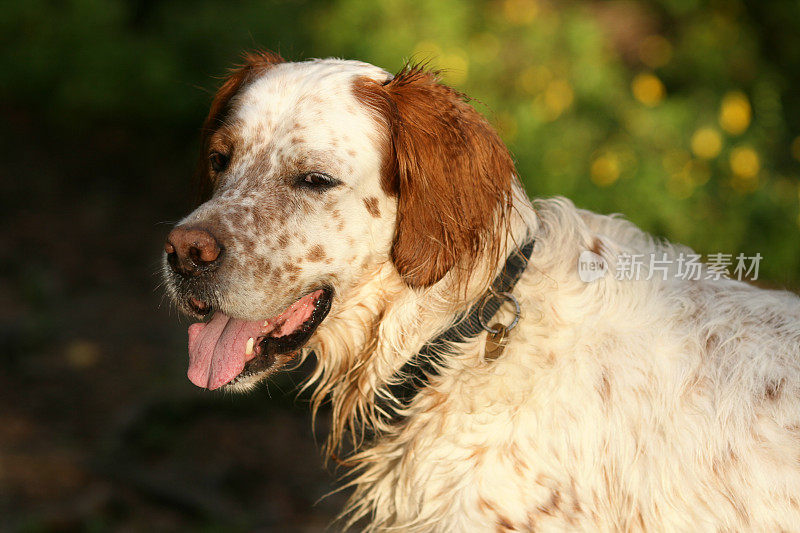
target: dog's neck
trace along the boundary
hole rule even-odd
[[[350,433],[357,448],[366,434],[377,436],[394,431],[393,421],[403,405],[392,396],[388,385],[397,372],[429,341],[452,325],[455,319],[482,297],[503,267],[507,256],[530,237],[535,225],[535,213],[523,191],[519,188],[515,193],[510,217],[497,231],[496,237],[501,244],[500,261],[482,258],[466,280],[456,268],[439,282],[426,289],[413,289],[406,284],[390,261],[381,262],[362,277],[364,281],[351,288],[319,331],[313,348],[318,360],[318,365],[304,387],[313,389],[312,408],[315,415],[320,405],[329,397],[332,409],[332,425],[327,444],[329,453],[335,455],[346,432]],[[468,343],[461,353],[453,353],[453,357],[471,356]]]

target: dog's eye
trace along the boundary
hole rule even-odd
[[[229,157],[221,153],[217,152],[212,152],[209,157],[210,164],[212,169],[216,172],[221,172],[227,168],[229,161]]]
[[[334,187],[340,183],[339,181],[326,174],[318,172],[310,172],[300,176],[299,184],[304,187],[316,189],[326,189]]]

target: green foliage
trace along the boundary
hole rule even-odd
[[[800,43],[796,30],[800,9],[796,3],[685,0],[613,1],[608,2],[525,0],[458,1],[346,0],[277,0],[255,3],[213,1],[179,2],[72,0],[56,3],[31,0],[6,5],[0,29],[7,40],[0,52],[0,87],[4,98],[25,106],[42,107],[54,125],[109,121],[181,132],[200,123],[210,95],[196,87],[214,88],[214,76],[222,76],[243,49],[264,45],[292,59],[320,56],[359,58],[397,71],[407,59],[426,61],[444,70],[444,80],[477,99],[473,102],[499,129],[515,155],[521,175],[532,196],[566,195],[583,207],[604,212],[621,212],[645,229],[705,252],[762,253],[762,276],[778,284],[800,285],[800,192],[798,181],[800,94],[795,92]]]

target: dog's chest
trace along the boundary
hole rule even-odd
[[[385,483],[376,484],[397,507],[394,519],[401,523],[428,519],[436,521],[438,530],[491,531],[514,524],[532,528],[546,524],[576,527],[585,520],[576,475],[589,469],[589,447],[598,446],[599,436],[574,434],[581,423],[599,415],[592,412],[591,402],[580,412],[567,409],[573,402],[557,403],[557,396],[568,391],[536,391],[537,379],[534,367],[521,364],[512,346],[498,360],[484,363],[472,370],[443,375],[419,395],[401,433],[378,444],[375,457],[400,457],[391,467],[384,469]],[[548,408],[542,408],[542,398],[549,395],[554,399]],[[572,395],[578,395],[574,381]]]

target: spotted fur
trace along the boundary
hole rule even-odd
[[[327,451],[350,470],[351,497],[342,524],[365,523],[369,531],[761,531],[800,530],[800,299],[790,293],[758,289],[736,281],[618,280],[609,275],[592,283],[581,282],[576,269],[579,253],[592,249],[613,267],[620,252],[674,255],[687,249],[655,241],[626,220],[581,211],[565,198],[530,202],[515,176],[509,155],[487,123],[456,93],[440,84],[433,74],[412,67],[393,77],[377,67],[353,61],[323,60],[289,63],[253,58],[226,83],[207,124],[206,151],[218,147],[232,153],[228,170],[208,177],[207,201],[184,220],[214,229],[224,247],[224,262],[208,298],[229,315],[254,320],[272,316],[322,282],[336,290],[332,310],[309,343],[319,363],[305,386],[313,391],[313,409],[330,400],[333,416]],[[503,354],[495,360],[485,358],[485,335],[452,347],[438,373],[406,409],[393,402],[388,387],[406,361],[478,300],[515,246],[531,237],[537,239],[530,263],[514,290],[523,312]],[[342,183],[324,192],[296,188],[291,180],[306,171],[326,172]],[[349,434],[357,450],[343,459],[340,444]],[[509,323],[509,310],[503,308],[496,319]],[[392,422],[387,410],[402,416],[402,423]]]

